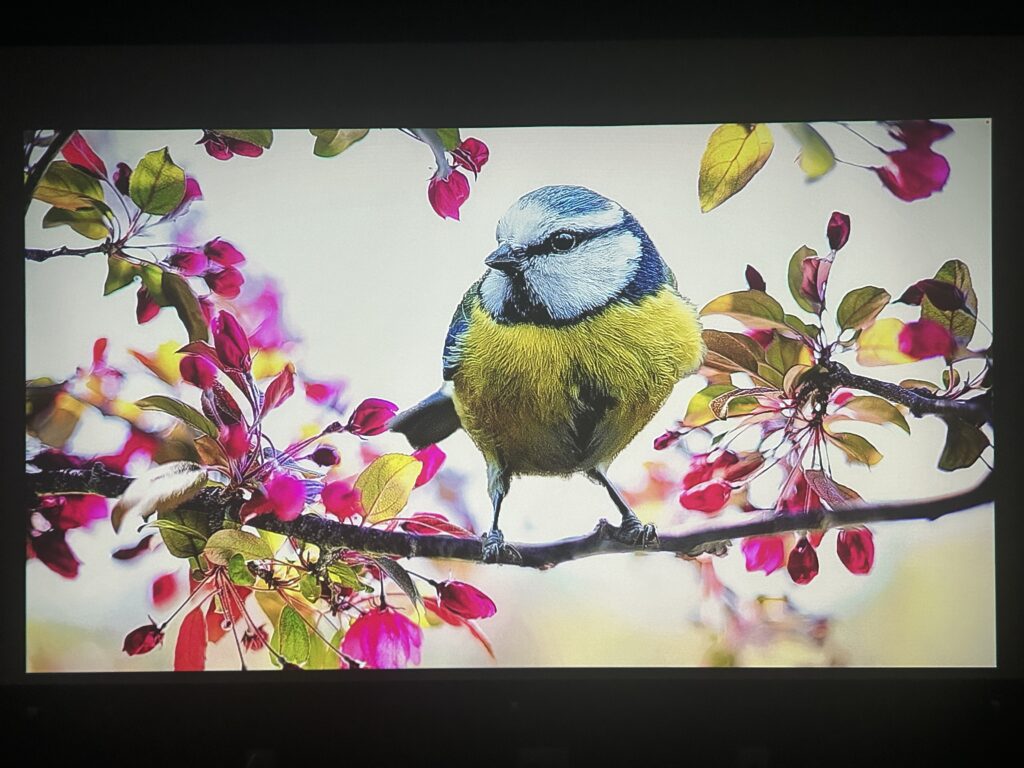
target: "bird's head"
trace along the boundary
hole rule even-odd
[[[499,219],[496,232],[498,247],[484,260],[489,269],[479,288],[484,307],[497,319],[510,322],[563,323],[576,321],[618,299],[637,298],[662,286],[670,273],[638,221],[617,203],[581,186],[546,186],[524,195]]]

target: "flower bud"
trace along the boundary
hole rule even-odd
[[[389,401],[370,397],[362,402],[351,415],[345,430],[358,436],[371,436],[380,434],[387,430],[387,425],[397,412],[397,406]]]
[[[496,606],[488,596],[472,585],[457,581],[445,581],[437,584],[437,594],[441,605],[452,613],[467,619],[478,619],[487,618],[496,614]]]
[[[234,316],[225,311],[221,311],[214,318],[211,329],[214,337],[214,346],[221,361],[225,368],[247,371],[251,368],[250,348],[248,339],[243,329]]]
[[[320,466],[336,466],[340,461],[340,455],[337,449],[333,446],[324,444],[319,446],[310,454],[309,458],[315,463]]]
[[[163,641],[163,633],[155,623],[137,628],[128,634],[124,639],[123,650],[129,655],[140,655],[151,651]]]
[[[866,528],[852,528],[839,530],[837,545],[837,552],[843,564],[853,574],[867,574],[872,568],[874,557],[874,548],[872,532]]]
[[[179,370],[183,380],[201,389],[210,389],[216,380],[217,369],[214,365],[205,359],[196,355],[185,355],[179,363]]]
[[[815,551],[806,537],[802,537],[790,553],[787,564],[787,569],[793,581],[798,584],[806,584],[813,580],[819,571],[819,562]]]

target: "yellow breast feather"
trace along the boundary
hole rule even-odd
[[[476,301],[472,307],[466,334],[460,343],[460,365],[454,377],[454,403],[463,426],[488,460],[504,465],[512,474],[568,474],[608,464],[654,416],[679,380],[699,367],[704,351],[696,309],[668,286],[636,303],[618,302],[585,319],[571,325],[499,324]]]

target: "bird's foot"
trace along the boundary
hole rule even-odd
[[[484,563],[505,563],[519,565],[522,561],[522,555],[514,546],[505,542],[502,532],[497,529],[492,529],[483,536],[483,546],[482,559]]]
[[[654,524],[644,524],[635,516],[623,517],[621,525],[617,527],[613,526],[608,526],[608,533],[613,540],[629,545],[645,549],[657,546],[659,542]]]

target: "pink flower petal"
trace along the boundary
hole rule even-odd
[[[342,480],[326,484],[321,493],[321,499],[327,513],[334,515],[340,521],[344,521],[354,516],[363,514],[360,500],[361,492]]]
[[[742,546],[742,551],[745,557],[745,567],[748,572],[761,570],[769,574],[781,567],[785,558],[783,537],[770,534],[769,536],[751,537],[744,540]]]
[[[226,311],[221,311],[214,317],[211,327],[214,338],[214,343],[219,359],[226,368],[247,371],[251,368],[250,348],[248,339],[243,329],[234,316]]]
[[[63,497],[64,501],[56,527],[63,530],[81,527],[87,527],[94,521],[105,519],[109,516],[109,509],[107,500],[103,496],[92,494],[83,494],[81,495],[70,495]]]
[[[283,521],[293,520],[299,516],[305,507],[305,486],[301,480],[288,474],[277,473],[266,484],[266,495],[273,507],[274,514]]]
[[[726,505],[732,492],[731,486],[723,480],[716,479],[701,483],[683,491],[679,498],[680,504],[687,509],[712,514],[718,512]]]
[[[151,586],[151,601],[155,607],[160,608],[166,605],[173,600],[177,591],[177,587],[176,574],[172,572],[158,577],[153,582]]]
[[[244,425],[239,423],[235,423],[227,426],[221,427],[219,431],[219,441],[224,450],[225,454],[231,459],[237,460],[246,456],[250,448],[250,442],[248,433]]]
[[[830,259],[815,257],[808,257],[802,261],[802,277],[800,289],[801,294],[816,306],[825,306],[825,290],[832,263]]]
[[[219,160],[229,160],[233,155],[225,140],[218,135],[213,133],[204,131],[204,136],[198,143],[203,144],[205,149],[209,155]]]
[[[396,669],[419,664],[421,659],[422,630],[405,616],[391,608],[385,608],[362,615],[356,619],[349,628],[342,643],[342,653],[365,662],[370,668],[385,669]]]
[[[850,529],[841,529],[838,534],[837,547],[838,554],[845,567],[853,574],[867,574],[872,568],[874,557],[874,548],[872,532],[866,528],[852,528]]]
[[[288,400],[294,392],[294,380],[295,368],[293,364],[288,363],[278,376],[271,382],[266,391],[261,415],[265,415]]]
[[[196,276],[204,274],[209,268],[209,260],[203,253],[196,249],[182,249],[169,257],[167,261],[168,265],[185,276]]]
[[[675,444],[681,436],[681,433],[672,430],[668,430],[654,440],[653,446],[655,450],[664,450]]]
[[[806,584],[813,580],[819,571],[819,563],[816,553],[807,538],[801,538],[790,554],[787,563],[787,569],[793,581],[798,584]]]
[[[152,298],[148,290],[144,286],[139,289],[137,296],[137,305],[136,309],[137,323],[144,324],[152,320],[159,312],[161,308]]]
[[[476,138],[467,138],[457,147],[452,152],[455,167],[465,167],[476,175],[489,158],[489,150],[486,144]]]
[[[65,578],[73,579],[77,577],[80,563],[65,540],[66,532],[58,529],[54,529],[30,538],[30,542],[34,555],[50,569]]]
[[[466,619],[478,619],[487,618],[494,615],[497,609],[493,601],[484,593],[472,585],[458,581],[443,581],[436,586],[440,604],[446,609],[452,613]]]
[[[332,406],[336,404],[339,396],[346,386],[346,382],[342,380],[317,382],[318,381],[308,381],[304,382],[304,389],[307,399],[317,404],[321,405]]]
[[[412,456],[422,462],[423,466],[414,486],[416,487],[422,486],[431,480],[440,469],[446,458],[446,454],[436,445],[429,445],[414,452]]]
[[[210,260],[225,267],[234,266],[245,262],[245,256],[231,243],[216,237],[215,239],[208,242],[203,246],[203,252]]]
[[[950,357],[956,349],[956,344],[950,331],[941,324],[923,317],[921,320],[905,324],[899,333],[898,340],[899,351],[904,354],[917,359],[924,359],[941,356]]]
[[[847,243],[850,233],[850,217],[846,214],[837,211],[832,213],[827,228],[827,237],[832,251],[838,251]]]
[[[233,153],[240,156],[251,157],[257,157],[263,154],[264,148],[258,145],[243,140],[230,138],[225,138],[225,142]]]
[[[203,278],[212,291],[218,295],[228,299],[232,299],[237,298],[240,293],[242,284],[244,283],[244,277],[241,272],[233,267],[227,267],[220,271],[208,273]]]
[[[428,199],[435,212],[443,218],[451,218],[459,221],[459,208],[469,197],[469,181],[461,172],[453,169],[446,180],[435,175],[428,184]]]
[[[462,538],[473,538],[476,534],[451,522],[442,514],[430,512],[416,512],[408,519],[403,520],[398,524],[402,530],[412,533],[430,535],[446,534]]]
[[[908,202],[926,198],[943,189],[949,178],[950,166],[945,157],[925,148],[911,148],[887,153],[891,166],[872,168],[884,185],[898,198]]]
[[[361,436],[373,436],[382,433],[387,430],[387,425],[397,412],[397,406],[389,401],[377,398],[368,398],[361,403],[351,415],[345,429],[350,433]]]
[[[201,389],[210,389],[217,376],[217,368],[207,360],[197,355],[185,355],[179,363],[179,370],[183,380]]]
[[[888,122],[890,136],[912,149],[929,149],[932,143],[945,137],[953,132],[953,128],[946,124],[928,120],[909,120],[909,121]]]

